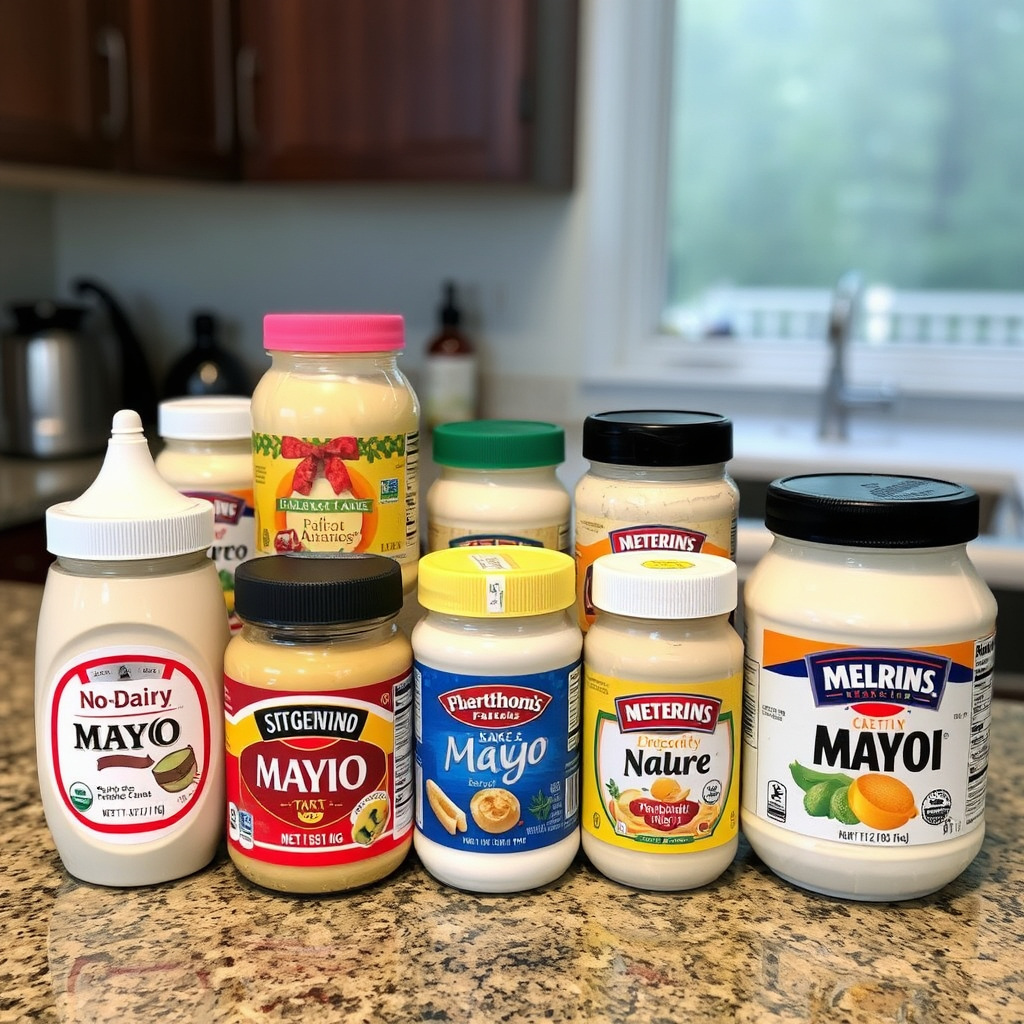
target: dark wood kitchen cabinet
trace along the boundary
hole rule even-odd
[[[232,177],[236,172],[233,94],[233,0],[0,0],[0,158],[37,164],[185,177]]]
[[[576,26],[576,0],[346,0],[330,4],[320,0],[242,0],[239,10],[238,117],[244,177],[254,179],[361,180],[527,181],[566,186],[571,182]]]
[[[578,0],[0,0],[0,160],[176,177],[215,177],[268,181],[418,181],[531,183],[564,188],[572,184]]]

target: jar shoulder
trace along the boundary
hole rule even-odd
[[[397,369],[369,369],[365,372],[338,369],[315,373],[270,367],[259,381],[253,393],[251,407],[254,430],[272,433],[294,433],[308,436],[344,433],[366,434],[399,430],[410,432],[418,430],[420,409],[417,397],[408,381]]]
[[[967,559],[943,553],[888,559],[884,556],[811,551],[806,558],[799,557],[800,551],[780,553],[770,549],[751,573],[744,586],[744,612],[747,625],[763,622],[795,630],[853,638],[873,637],[895,643],[910,635],[932,639],[947,637],[962,639],[994,628],[997,605],[989,588]]]
[[[483,675],[515,675],[560,669],[580,660],[583,638],[578,625],[566,614],[560,614],[481,623],[477,620],[429,613],[417,623],[412,633],[412,645],[415,659],[445,671],[460,672],[478,672]]]
[[[633,625],[599,618],[587,632],[584,644],[584,662],[589,672],[643,681],[685,684],[722,679],[742,671],[744,649],[741,638],[727,621],[693,627],[677,623]]]
[[[278,692],[313,690],[347,689],[376,683],[405,674],[411,668],[412,650],[409,639],[400,630],[386,639],[354,639],[339,643],[275,643],[260,636],[252,637],[244,631],[233,636],[227,646],[224,657],[224,674],[237,682]]]

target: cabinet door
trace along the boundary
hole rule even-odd
[[[238,114],[244,177],[270,179],[345,179],[473,181],[496,180],[521,181],[529,177],[531,128],[526,107],[532,58],[531,34],[533,0],[339,0],[330,4],[320,0],[241,0],[238,64]]]
[[[97,131],[97,119],[103,116],[109,58],[104,56],[97,8],[80,0],[0,0],[0,157],[43,164],[99,167],[107,161],[107,144]]]
[[[232,176],[236,169],[234,135],[232,14],[229,0],[130,0],[124,13],[130,69],[131,143],[127,169],[171,176],[220,178]]]

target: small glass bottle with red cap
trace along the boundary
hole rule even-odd
[[[400,563],[406,595],[415,589],[419,546],[418,456],[420,406],[414,391],[397,366],[397,355],[405,348],[403,317],[380,314],[268,314],[264,319],[264,345],[273,360],[252,396],[254,494],[257,549],[262,552],[368,552],[389,556]]]

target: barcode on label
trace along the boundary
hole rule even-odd
[[[568,823],[577,816],[579,808],[579,772],[575,771],[565,778],[565,819]]]

